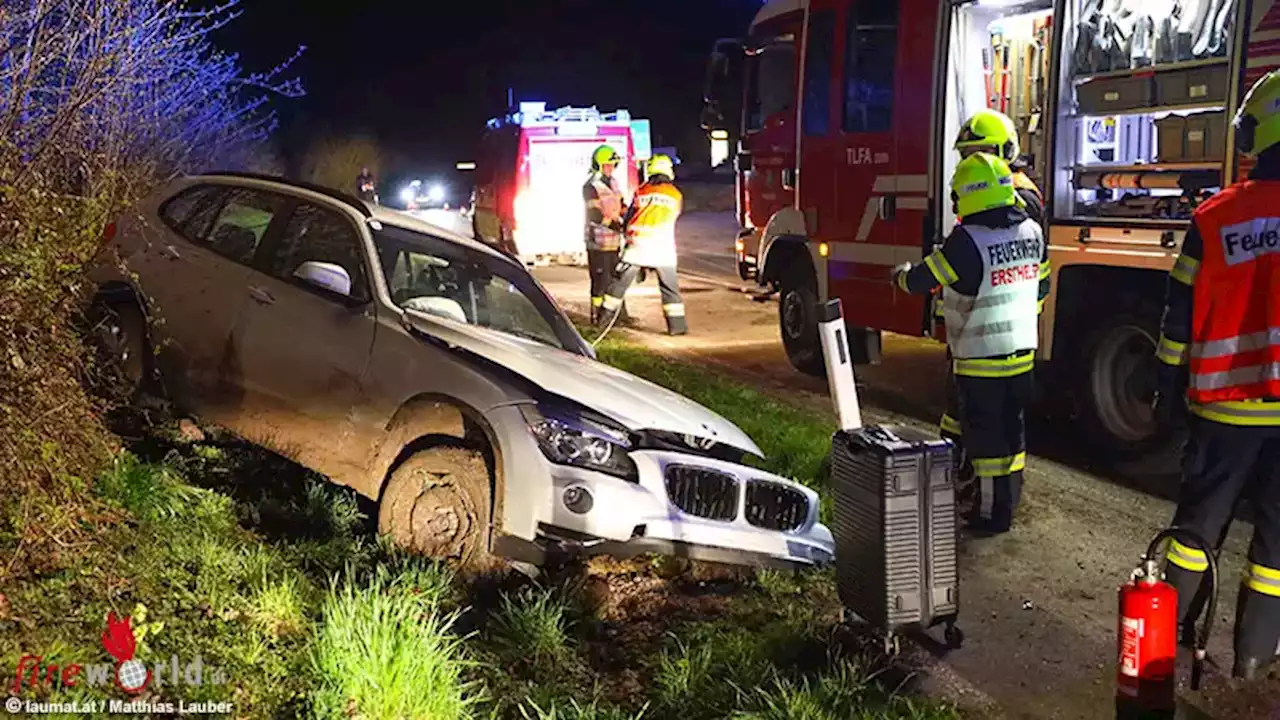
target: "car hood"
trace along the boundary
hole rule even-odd
[[[547,391],[561,396],[608,416],[633,431],[658,430],[712,440],[761,457],[763,452],[741,429],[723,417],[677,393],[593,359],[499,332],[406,309],[404,319],[413,329],[476,354],[517,374]]]

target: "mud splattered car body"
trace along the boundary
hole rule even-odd
[[[380,529],[421,552],[465,559],[500,556],[537,563],[551,547],[619,555],[654,552],[748,564],[804,566],[831,560],[831,532],[818,521],[818,496],[801,485],[742,464],[761,450],[737,426],[685,397],[596,361],[590,347],[527,270],[498,252],[436,226],[332,191],[259,176],[227,174],[185,178],[166,188],[110,229],[103,253],[91,274],[94,307],[105,308],[107,345],[132,356],[140,388],[160,389],[177,405],[381,502]]]

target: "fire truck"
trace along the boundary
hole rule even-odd
[[[737,134],[738,273],[778,296],[780,333],[791,363],[802,372],[822,374],[815,308],[816,301],[841,298],[857,362],[880,362],[882,332],[945,339],[931,301],[904,293],[888,280],[893,267],[932,252],[956,221],[947,184],[959,159],[951,146],[964,119],[980,108],[997,108],[1015,120],[1030,173],[1045,194],[1053,287],[1042,314],[1037,376],[1053,407],[1069,408],[1085,438],[1116,460],[1149,458],[1177,440],[1157,423],[1150,408],[1154,387],[1154,360],[1165,282],[1197,203],[1249,169],[1233,148],[1232,117],[1250,83],[1280,64],[1280,7],[1267,0],[766,0],[743,38],[718,40],[709,58],[702,126],[715,135]]]
[[[604,143],[612,146],[623,160],[614,177],[625,199],[638,187],[638,159],[632,131],[634,121],[626,109],[604,114],[593,108],[564,107],[549,111],[544,102],[522,102],[517,111],[488,121],[475,168],[473,236],[520,259],[528,265],[563,264],[586,265],[583,187],[590,173],[592,149]]]

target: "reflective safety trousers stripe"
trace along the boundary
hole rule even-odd
[[[1165,557],[1171,564],[1191,572],[1205,572],[1208,568],[1208,561],[1203,551],[1183,544],[1176,540],[1172,540]]]
[[[1248,589],[1258,593],[1280,598],[1280,570],[1266,567],[1255,563],[1249,563],[1245,570],[1244,583]]]
[[[973,458],[971,461],[975,475],[985,477],[998,477],[1011,474],[1025,469],[1026,461],[1026,452],[1019,452],[1014,455],[995,458]]]
[[[1003,358],[953,358],[953,374],[971,377],[996,378],[1017,376],[1033,370],[1035,365],[1035,353],[1030,350]]]

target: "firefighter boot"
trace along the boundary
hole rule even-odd
[[[1269,666],[1276,660],[1277,648],[1280,643],[1280,597],[1255,592],[1242,585],[1238,598],[1234,638],[1235,650],[1234,677],[1252,680],[1264,676]]]
[[[668,335],[675,336],[685,335],[688,331],[687,321],[684,314],[678,315],[666,315],[665,318]]]

